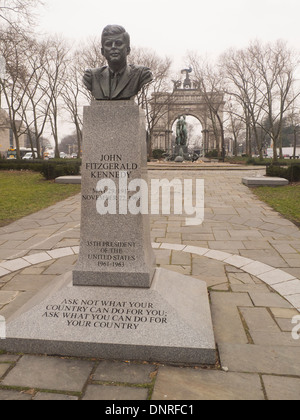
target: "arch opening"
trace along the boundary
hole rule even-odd
[[[192,115],[181,114],[186,116],[187,139],[187,145],[189,153],[194,154],[192,153],[196,153],[201,156],[203,152],[203,126],[199,119]],[[172,150],[174,150],[176,143],[176,128],[179,115],[175,119],[171,125],[172,139]]]

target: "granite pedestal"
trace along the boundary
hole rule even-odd
[[[107,359],[154,361],[193,364],[214,364],[216,360],[216,352],[206,283],[196,279],[162,269],[157,269],[150,289],[94,287],[76,287],[72,285],[72,273],[68,273],[59,278],[30,301],[7,322],[7,339],[0,341],[0,348],[10,352],[85,357],[95,357]]]
[[[150,287],[153,278],[155,266],[155,257],[151,246],[148,210],[146,134],[145,129],[145,113],[132,101],[93,101],[92,105],[84,108],[82,179],[81,236],[79,259],[73,274],[74,285],[91,286],[140,287]],[[141,202],[142,193],[145,193],[145,201]],[[145,192],[140,186],[146,185]]]

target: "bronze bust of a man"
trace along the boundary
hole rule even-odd
[[[86,70],[83,79],[85,85],[96,100],[127,100],[135,96],[141,90],[143,86],[147,84],[153,80],[153,76],[149,68],[141,66],[127,65],[127,58],[130,53],[130,36],[122,26],[114,25],[109,25],[104,28],[102,35],[102,44],[101,53],[106,59],[109,65],[99,68]]]

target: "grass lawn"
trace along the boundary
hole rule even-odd
[[[30,172],[19,172],[15,171],[11,172],[4,171],[0,171],[0,227],[8,224],[16,220],[50,206],[80,192],[81,185],[64,185],[56,184],[52,181],[45,181],[41,174]]]
[[[279,187],[262,187],[254,188],[253,191],[261,200],[265,202],[285,217],[300,226],[300,183],[287,186]]]

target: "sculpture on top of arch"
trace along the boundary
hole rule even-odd
[[[162,149],[169,153],[173,153],[172,133],[174,134],[172,130],[174,122],[181,116],[193,116],[199,120],[203,128],[203,151],[207,152],[214,149],[220,142],[219,134],[215,134],[214,126],[212,122],[210,108],[203,92],[201,91],[199,82],[190,76],[193,71],[191,65],[181,70],[181,74],[186,77],[178,80],[172,80],[173,84],[173,92],[157,92],[153,94],[155,106],[157,107],[157,122],[151,134],[151,146],[152,150],[157,149]],[[214,95],[214,99],[220,108],[220,113],[223,114],[224,99],[224,95],[221,91],[220,94]],[[175,135],[178,138],[177,132]]]

